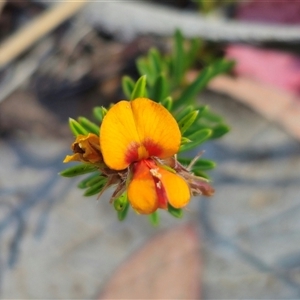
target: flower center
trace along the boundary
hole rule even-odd
[[[126,162],[129,164],[133,162],[141,160],[146,159],[152,156],[159,157],[163,151],[161,147],[150,139],[145,139],[142,143],[132,142],[129,146],[126,153]]]

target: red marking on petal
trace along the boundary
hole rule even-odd
[[[154,183],[156,195],[157,197],[157,207],[163,209],[167,209],[168,205],[168,199],[167,194],[162,182],[159,177],[152,175],[154,174],[150,171],[153,170],[158,170],[158,167],[153,159],[144,159],[143,160],[136,162],[132,164],[132,169],[135,178],[142,177],[148,177],[150,175]],[[145,171],[148,175],[146,176]]]
[[[139,157],[138,156],[138,149],[140,145],[138,143],[134,142],[132,142],[129,146],[126,153],[125,157],[126,163],[131,164],[133,162],[137,161]]]
[[[162,209],[167,209],[168,205],[168,200],[167,196],[166,191],[162,183],[159,178],[153,176],[153,179],[155,183],[155,186],[158,199],[158,207]]]
[[[158,167],[157,166],[154,160],[152,159],[147,159],[143,160],[145,164],[146,164],[149,169],[153,169]]]
[[[149,154],[149,157],[154,156],[159,157],[163,152],[163,148],[162,150],[161,146],[154,142],[150,139],[147,139],[143,141],[143,144]]]

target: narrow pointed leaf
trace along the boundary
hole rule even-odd
[[[99,175],[99,176],[89,180],[86,185],[87,189],[89,187],[95,186],[94,185],[101,181],[106,180],[107,180],[107,178],[101,175]]]
[[[205,67],[199,74],[192,84],[191,84],[185,89],[181,95],[174,104],[175,104],[175,108],[178,107],[183,104],[187,104],[194,100],[194,99],[200,91],[204,89],[210,80],[217,75],[228,71],[232,68],[233,64],[233,62],[222,59],[218,61],[217,61],[209,66]]]
[[[182,135],[186,130],[190,128],[190,127],[194,122],[196,119],[198,115],[199,111],[195,110],[194,110],[182,118],[178,121],[178,125]]]
[[[168,205],[168,212],[173,216],[177,218],[182,218],[183,214],[183,210],[181,209],[175,208],[169,204]]]
[[[214,169],[216,167],[216,163],[215,162],[211,160],[199,159],[193,167],[192,170],[194,171],[198,170],[196,171],[204,171]]]
[[[107,113],[108,110],[104,107],[102,105],[101,110],[102,114],[102,118],[104,118],[104,117]]]
[[[75,165],[77,166],[70,167],[60,172],[59,175],[60,175],[64,177],[72,177],[89,173],[94,171],[98,169],[94,165],[86,164],[81,164],[79,165]]]
[[[129,207],[129,205],[130,207],[129,202],[127,202],[125,207],[122,211],[118,211],[117,213],[119,221],[123,221],[126,217],[128,213]]]
[[[99,178],[100,176],[100,172],[96,172],[86,178],[80,182],[78,183],[77,187],[81,189],[84,189],[88,187],[90,182],[91,181],[95,179],[95,178]]]
[[[99,135],[99,128],[100,130],[99,126],[87,119],[88,118],[83,117],[79,117],[78,120],[81,126],[85,128],[84,129],[90,133],[95,133],[93,134]]]
[[[173,104],[173,100],[172,97],[168,96],[170,97],[167,97],[160,102],[165,108],[171,112]]]
[[[181,145],[183,145],[191,142],[191,140],[185,137],[182,137],[181,140]]]
[[[148,64],[145,58],[143,57],[139,58],[138,58],[136,62],[137,68],[141,76],[144,75],[149,75],[149,69]]]
[[[77,136],[81,134],[83,135],[87,135],[88,133],[88,131],[79,123],[75,120],[71,118],[69,118],[69,126],[72,132],[75,136]]]
[[[147,77],[147,81],[149,85],[153,85],[155,78],[155,74],[153,74],[153,71],[152,71],[148,61],[146,58],[140,57],[142,58],[138,58],[136,62],[136,65],[140,75],[142,76],[146,76]]]
[[[160,221],[159,219],[159,215],[157,211],[156,211],[151,214],[149,216],[150,223],[154,226],[158,226]]]
[[[211,137],[212,133],[212,130],[208,129],[201,129],[188,136],[188,137],[192,142],[185,144],[180,147],[180,152],[190,150],[196,147]]]
[[[169,94],[169,88],[167,80],[165,75],[164,74],[160,74],[156,79],[153,87],[151,90],[153,91],[151,96],[153,100],[157,102],[161,101],[166,98]]]
[[[128,203],[127,194],[126,192],[121,195],[121,196],[114,200],[113,204],[116,211],[123,211],[126,207]]]
[[[175,43],[174,47],[173,62],[173,74],[175,85],[176,85],[180,84],[184,74],[185,58],[183,45],[184,41],[182,34],[180,30],[176,30],[174,37],[174,41]]]
[[[93,111],[93,115],[96,120],[100,123],[101,123],[103,119],[102,108],[100,107],[94,107]]]
[[[202,171],[198,170],[196,170],[195,172],[194,170],[194,175],[205,178],[205,179],[210,180],[211,179],[209,175],[206,173]]]
[[[220,116],[214,113],[207,108],[201,115],[201,117],[211,122],[219,123],[223,121],[223,118]]]
[[[165,165],[160,165],[160,167],[172,173],[176,174],[176,172],[172,167]]]
[[[141,76],[136,83],[133,91],[131,95],[131,100],[135,99],[139,97],[145,97],[147,96],[146,89],[146,82],[147,80],[145,75],[143,76]]]
[[[230,127],[224,124],[219,124],[214,127],[213,128],[213,132],[211,138],[215,139],[220,137],[229,132],[230,131]]]
[[[213,169],[216,167],[216,163],[214,161],[205,159],[198,159],[196,163],[193,166],[192,170],[195,171],[203,171]],[[191,159],[187,158],[178,158],[179,162],[186,166],[188,166],[191,161]]]
[[[148,59],[152,69],[153,73],[153,74],[156,78],[163,70],[163,64],[162,59],[160,54],[156,48],[152,48],[151,50],[150,48],[148,55]]]
[[[198,54],[202,45],[202,43],[200,39],[198,38],[193,38],[190,42],[190,47],[186,54],[186,58],[185,60],[186,66],[185,64],[185,69],[187,69],[193,66],[196,60]]]
[[[177,122],[188,114],[194,110],[194,106],[193,105],[190,105],[186,106],[175,114],[175,118],[177,121]]]
[[[84,194],[84,196],[88,197],[91,196],[98,194],[101,192],[107,181],[107,178],[103,178],[103,179],[96,182],[95,184],[88,188]]]
[[[128,76],[123,76],[122,79],[122,88],[123,92],[129,101],[131,99],[131,95],[134,89],[135,84],[133,80]]]

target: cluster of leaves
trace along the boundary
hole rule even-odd
[[[193,1],[198,7],[199,11],[205,14],[207,14],[221,7],[227,6],[235,3],[239,1],[237,0],[225,0],[227,1],[219,0],[208,0],[210,1],[204,0],[193,0]]]
[[[137,68],[141,76],[136,82],[128,76],[124,76],[122,80],[122,86],[124,94],[128,100],[135,99],[139,97],[147,97],[161,104],[170,111],[177,121],[182,135],[180,154],[197,147],[204,142],[208,140],[218,138],[229,131],[228,126],[224,123],[222,118],[211,111],[208,106],[200,105],[196,102],[196,97],[206,86],[211,79],[219,74],[229,71],[234,64],[230,61],[219,59],[203,68],[193,82],[189,83],[186,82],[186,74],[195,63],[196,59],[201,47],[201,42],[197,39],[193,39],[189,41],[185,41],[180,31],[176,31],[174,38],[174,43],[173,52],[169,55],[164,56],[155,48],[149,50],[146,56],[137,59]],[[60,173],[62,176],[69,177],[90,173],[90,175],[79,183],[78,187],[85,190],[84,196],[91,196],[100,193],[106,182],[106,178],[99,173],[95,166],[86,164],[80,164],[65,170]],[[76,120],[70,119],[69,123],[71,131],[75,135],[93,133],[99,135],[99,131],[100,125],[107,111],[105,107],[95,107],[93,113],[96,123],[93,122],[84,117],[80,117]],[[194,165],[192,170],[196,175],[209,178],[205,171],[212,169],[216,166],[215,161],[203,159],[198,159]],[[119,220],[123,220],[126,216],[128,209],[128,201],[122,196],[114,201],[114,207],[117,211]],[[175,209],[169,206],[169,212],[176,217],[181,217],[182,213],[181,209]],[[190,158],[179,155],[178,160],[186,166],[191,162]],[[158,220],[157,212],[151,215],[151,220],[153,224],[157,224]]]

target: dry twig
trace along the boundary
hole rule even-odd
[[[90,3],[83,12],[86,20],[94,27],[98,27],[124,40],[130,40],[141,34],[152,34],[166,36],[171,36],[176,28],[180,28],[186,37],[199,37],[215,41],[241,41],[268,42],[272,41],[293,43],[300,41],[300,25],[285,25],[281,24],[277,25],[252,23],[206,18],[198,13],[178,10],[157,5],[150,4],[143,1],[96,1]]]
[[[0,69],[9,63],[24,51],[27,49],[40,39],[46,35],[52,30],[79,11],[88,0],[79,0],[77,1],[72,1],[62,2],[50,8],[44,13],[32,21],[27,25],[22,28],[13,35],[3,42],[0,48]]]
[[[1,0],[0,5],[0,15],[1,13],[3,8],[6,3],[6,0]]]

